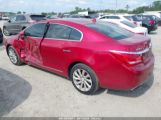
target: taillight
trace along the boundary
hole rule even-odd
[[[96,18],[92,19],[93,24],[94,23],[98,22],[97,21]]]
[[[141,35],[145,35],[145,33],[137,33]]]
[[[142,54],[134,54],[122,53],[118,51],[111,51],[111,54],[118,60],[122,63],[130,67],[131,66],[133,66],[139,64],[143,62],[142,59],[143,61],[142,56]]]
[[[137,22],[134,21],[134,24],[137,25]]]
[[[150,20],[149,23],[150,25],[154,25],[155,23],[155,21],[154,20]]]

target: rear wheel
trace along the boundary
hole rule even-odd
[[[70,73],[70,77],[72,80],[72,82],[75,88],[80,92],[87,95],[91,95],[95,93],[98,90],[99,86],[97,78],[93,70],[87,66],[83,64],[76,64],[72,69]]]
[[[19,65],[18,66],[22,64],[22,63],[18,55],[14,49],[13,47],[9,46],[7,50],[8,54],[9,57],[11,62],[15,65]]]

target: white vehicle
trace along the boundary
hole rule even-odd
[[[136,34],[138,34],[142,35],[147,36],[148,32],[147,28],[139,26],[136,25],[126,20],[120,20],[116,21],[110,20],[108,22],[115,24],[127,30]]]
[[[3,17],[2,15],[2,20],[9,20],[9,17],[4,15]]]
[[[133,21],[133,18],[132,20],[131,15],[106,15],[102,16],[97,18],[97,19],[102,21],[106,21],[111,20],[116,21],[120,20],[124,21],[125,20],[135,24],[138,26],[142,26],[142,22]]]
[[[161,18],[161,11],[144,11],[146,12],[142,13],[142,15],[154,15],[160,18]]]

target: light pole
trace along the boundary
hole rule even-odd
[[[117,12],[117,0],[116,1],[116,5],[115,8],[116,6],[115,11],[115,15]]]

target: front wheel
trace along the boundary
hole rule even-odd
[[[22,64],[21,60],[20,60],[19,56],[16,52],[13,47],[9,46],[7,50],[8,54],[9,57],[11,62],[15,65],[19,65],[18,66]]]
[[[5,26],[3,29],[3,34],[6,36],[10,36],[11,35],[7,29],[6,28]]]
[[[83,64],[76,64],[72,69],[70,73],[70,77],[72,80],[72,82],[75,88],[80,92],[87,95],[91,95],[95,93],[98,90],[99,86],[97,77],[93,70],[87,66]]]

